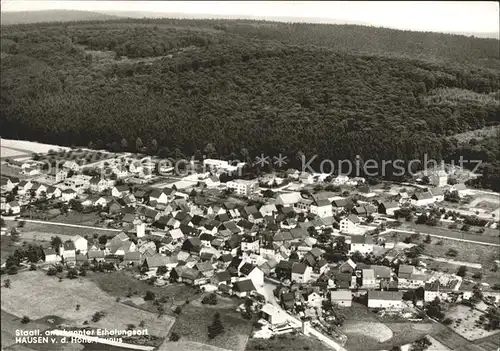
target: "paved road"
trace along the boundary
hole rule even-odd
[[[118,232],[122,231],[119,229],[107,228],[97,227],[82,225],[72,224],[57,222],[53,222],[36,220],[32,220],[21,218],[18,219],[21,220],[27,223],[34,223],[51,225],[62,226],[80,228],[98,230],[107,231]],[[5,220],[16,220],[9,218],[5,218]]]
[[[265,280],[263,288],[259,291],[266,297],[266,301],[271,304],[283,311],[287,316],[289,320],[297,326],[301,326],[302,322],[298,319],[283,309],[276,300],[276,299],[272,291],[276,288],[275,284],[267,280]],[[319,331],[310,326],[309,330],[310,334],[314,336],[329,346],[333,349],[337,351],[348,351],[336,342],[331,338],[323,334]]]

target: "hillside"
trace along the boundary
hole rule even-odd
[[[357,155],[374,160],[421,157],[426,152],[429,158],[456,158],[457,141],[445,137],[498,124],[500,120],[499,97],[498,41],[432,33],[421,33],[348,25],[292,24],[250,21],[157,19],[129,19],[103,23],[87,22],[6,27],[2,31],[1,122],[2,136],[69,145],[74,144],[119,149],[123,137],[131,148],[139,136],[146,144],[159,145],[163,156],[191,155],[210,142],[220,155],[238,154],[243,148],[252,155],[285,153],[291,157],[300,151],[333,159],[353,158]]]
[[[101,21],[114,19],[118,19],[119,16],[88,11],[68,10],[46,10],[42,11],[25,11],[5,12],[1,12],[1,24],[3,25],[24,24],[46,22],[60,22],[83,21],[93,21],[91,20]]]

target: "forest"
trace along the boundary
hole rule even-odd
[[[1,27],[1,137],[27,139],[63,145],[88,146],[113,150],[135,150],[138,137],[149,152],[176,157],[208,151],[212,156],[227,157],[231,155],[247,156],[286,154],[293,160],[298,152],[332,160],[361,158],[380,160],[435,158],[450,160],[462,156],[467,160],[480,155],[486,175],[479,186],[498,188],[499,148],[495,138],[485,138],[466,145],[460,144],[452,135],[499,124],[500,91],[499,40],[348,25],[300,24],[235,20],[123,19],[105,21],[25,24]]]

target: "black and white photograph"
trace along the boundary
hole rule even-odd
[[[0,259],[0,351],[500,351],[500,7],[498,1],[173,1],[1,0],[0,53]]]

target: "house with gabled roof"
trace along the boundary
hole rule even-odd
[[[244,235],[241,240],[241,250],[244,251],[250,251],[255,253],[259,253],[260,249],[260,243],[259,238],[258,236]]]
[[[339,267],[339,272],[342,273],[347,273],[351,274],[355,271],[356,267],[356,263],[351,259],[348,259],[348,260],[342,263]]]
[[[10,201],[12,202],[8,202],[5,206],[5,213],[9,215],[9,214],[16,215],[20,213],[21,209],[21,207],[18,201]]]
[[[209,278],[213,276],[215,272],[215,270],[211,262],[207,261],[203,262],[199,262],[195,264],[194,268],[201,272],[203,276],[207,277]]]
[[[367,235],[357,235],[351,237],[351,242],[349,252],[351,254],[357,251],[364,255],[366,255],[373,252],[374,248],[374,244],[373,239],[371,236]]]
[[[333,209],[331,203],[328,199],[323,199],[319,200],[315,200],[311,205],[310,208],[310,212],[322,218],[326,217],[330,217],[333,216]]]
[[[62,193],[62,192],[59,188],[52,186],[48,186],[46,192],[46,197],[49,199],[53,199],[61,197]]]
[[[232,288],[233,294],[241,298],[248,296],[254,291],[256,290],[256,289],[251,279],[244,279],[246,280],[241,280],[234,283]]]
[[[422,191],[418,192],[415,192],[411,197],[411,203],[416,206],[425,206],[433,203],[436,201],[434,197],[430,191]]]
[[[352,214],[350,214],[350,215],[342,219],[339,224],[340,226],[340,231],[347,234],[358,234],[359,230],[358,225],[360,224],[360,220],[356,215]]]
[[[370,290],[368,293],[368,308],[381,308],[385,309],[398,310],[403,308],[402,292],[398,291],[385,291]]]
[[[51,248],[44,248],[43,250],[45,257],[45,262],[48,263],[56,263],[60,261],[60,257],[57,254],[55,249]]]
[[[211,283],[217,285],[224,284],[229,285],[231,282],[231,274],[227,271],[223,271],[215,273],[211,280]]]
[[[293,281],[297,283],[305,283],[309,282],[311,278],[312,268],[302,263],[296,262],[292,264],[291,275],[291,281]]]
[[[398,202],[392,201],[381,201],[378,206],[378,213],[383,214],[390,216],[394,216],[394,212],[400,209],[400,205]]]
[[[258,288],[262,287],[264,283],[264,273],[257,267],[252,264],[248,263],[245,263],[240,267],[239,272],[240,270],[240,275],[247,278],[251,280],[254,286]]]
[[[193,253],[199,253],[201,249],[202,245],[201,241],[199,238],[195,237],[191,237],[187,239],[186,239],[182,245],[181,249],[188,252]]]
[[[351,307],[352,303],[352,294],[350,290],[336,290],[330,292],[330,299],[332,303],[338,306],[343,307]]]

